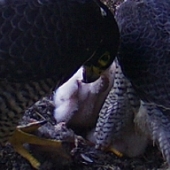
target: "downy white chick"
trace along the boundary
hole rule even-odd
[[[85,128],[94,127],[98,117],[98,114],[102,106],[102,105],[110,90],[113,85],[114,78],[115,74],[115,63],[113,62],[109,69],[108,69],[103,73],[99,79],[94,82],[90,83],[85,83],[82,81],[83,77],[83,67],[82,67],[65,83],[56,90],[54,94],[54,103],[55,105],[54,116],[57,122],[57,123],[62,122],[66,122],[66,124],[71,126]]]

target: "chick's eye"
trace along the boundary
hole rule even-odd
[[[105,52],[100,58],[98,61],[99,65],[102,67],[104,67],[108,65],[110,61],[110,53],[109,52]]]

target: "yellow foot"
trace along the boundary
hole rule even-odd
[[[34,135],[28,133],[35,131],[36,130],[45,123],[47,122],[43,121],[39,121],[41,122],[37,122],[31,123],[25,126],[18,126],[15,131],[13,135],[9,141],[13,146],[16,151],[22,156],[28,160],[35,169],[39,169],[40,165],[39,161],[32,156],[23,146],[24,143],[34,144],[37,145],[53,147],[58,149],[62,149],[62,145],[61,141],[54,140],[50,139],[46,139],[38,137]],[[68,155],[67,156],[68,158]]]
[[[109,147],[107,151],[114,153],[116,156],[121,157],[123,156],[123,154],[114,148],[113,147]]]

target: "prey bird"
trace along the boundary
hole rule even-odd
[[[101,72],[110,66],[115,57],[119,43],[119,34],[118,27],[111,12],[100,1],[80,0],[2,0],[0,3],[0,113],[0,143],[3,144],[9,140],[17,151],[23,156],[28,159],[34,168],[39,169],[40,163],[27,152],[22,146],[24,142],[35,144],[60,146],[60,142],[40,139],[28,133],[41,125],[39,124],[31,125],[28,127],[16,127],[26,108],[42,97],[48,95],[57,85],[61,84],[73,75],[83,63],[88,71],[84,73],[85,81],[92,81],[99,77]]]

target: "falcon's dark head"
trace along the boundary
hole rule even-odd
[[[113,15],[106,6],[99,1],[95,2],[100,6],[101,12],[101,14],[103,18],[102,26],[101,27],[102,35],[103,35],[101,40],[100,43],[100,44],[96,50],[92,55],[89,60],[84,63],[84,72],[83,79],[84,77],[84,82],[89,83],[94,81],[100,77],[101,73],[107,69],[112,63],[117,53],[119,44],[119,30],[116,22]]]

